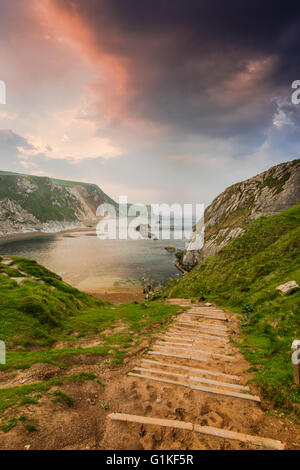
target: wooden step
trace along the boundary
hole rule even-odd
[[[199,316],[203,315],[207,315],[211,316],[218,317],[226,318],[226,315],[224,313],[210,312],[196,311],[192,309],[188,309],[190,310],[185,310],[184,314]]]
[[[167,335],[163,336],[157,336],[157,338],[163,339],[167,341],[169,340],[172,341],[172,340],[176,341],[185,341],[187,345],[188,344],[202,344],[206,342],[207,341],[202,341],[204,340],[200,338],[196,339],[192,338],[193,337],[188,338],[180,336],[170,336]],[[221,338],[217,337],[216,341],[220,341],[220,339]],[[212,340],[212,338],[210,337],[206,338]]]
[[[210,330],[213,334],[218,333],[229,333],[228,329],[224,328],[218,328],[218,325],[212,325],[205,323],[196,323],[196,324],[182,320],[178,320],[175,324],[174,326],[178,325],[182,328],[194,328],[196,327],[200,329]]]
[[[217,332],[228,333],[228,329],[221,327],[218,326],[220,325],[213,325],[205,323],[200,323],[200,322],[195,325],[193,325],[201,328],[210,330],[213,333]],[[180,320],[177,322],[184,322],[190,324],[189,322],[185,322],[184,320]]]
[[[221,315],[225,315],[225,313],[223,310],[215,309],[200,307],[194,307],[194,306],[190,308],[189,311],[195,313],[215,314]]]
[[[185,312],[185,315],[194,316],[198,317],[199,318],[211,319],[216,320],[225,321],[227,320],[225,316],[216,316],[205,314],[194,314],[189,312]]]
[[[221,315],[215,315],[207,313],[195,313],[188,310],[181,314],[189,315],[193,315],[204,318],[211,318],[217,320],[221,320],[223,321],[228,319],[225,316]]]
[[[226,332],[228,332],[228,328],[225,327],[220,325],[213,324],[200,322],[188,321],[179,319],[175,322],[178,323],[187,325],[200,327],[208,329],[221,331]]]
[[[180,315],[184,316],[193,317],[200,318],[204,318],[202,317],[204,316],[199,313],[191,313],[188,311],[185,312],[180,314]],[[219,319],[217,318],[216,318],[217,321]],[[213,320],[215,320],[215,319],[214,317]],[[226,318],[225,316],[224,318]]]
[[[193,343],[187,343],[175,342],[171,342],[167,340],[163,341],[160,341],[155,344],[165,344],[169,345],[169,344],[173,345],[184,346],[188,346],[192,347],[193,345]],[[164,339],[166,338],[161,338]]]
[[[237,392],[224,390],[219,390],[214,388],[203,386],[202,385],[198,386],[191,385],[187,383],[166,379],[159,378],[144,374],[136,374],[129,371],[128,376],[145,379],[156,381],[164,383],[168,383],[174,385],[182,386],[194,390],[215,394],[230,397],[248,400],[257,402],[261,401],[259,397],[248,394],[245,394]]]
[[[205,307],[205,305],[198,305],[192,304],[191,306],[191,310],[198,310],[206,312],[216,312],[225,314],[224,310],[220,309],[222,308],[212,307]]]
[[[225,332],[224,332],[217,330],[210,330],[209,332],[209,329],[204,327],[205,328],[200,328],[194,329],[190,327],[186,326],[187,327],[182,327],[175,325],[173,327],[182,331],[191,332],[191,331],[194,332],[200,333],[202,332],[206,334],[209,334],[217,336],[228,337],[229,335]]]
[[[147,417],[120,413],[113,413],[108,416],[112,421],[120,421],[130,423],[136,423],[146,425],[152,425],[184,430],[198,433],[202,435],[218,437],[224,439],[234,440],[248,444],[274,450],[284,450],[284,444],[280,441],[268,438],[246,434],[208,426],[203,426],[181,421]]]
[[[204,378],[202,377],[192,376],[188,374],[183,374],[166,371],[160,369],[156,369],[139,367],[134,367],[134,371],[138,371],[147,373],[148,372],[160,375],[170,375],[191,381],[194,381],[211,385],[215,385],[221,387],[227,388],[231,388],[242,391],[250,391],[249,387],[236,384],[233,384]]]
[[[179,349],[188,349],[192,348],[192,351],[198,351],[204,353],[210,354],[225,358],[233,358],[229,354],[227,355],[222,354],[200,349],[194,347],[195,345],[194,343],[192,344],[174,342],[164,341],[156,341],[155,346],[159,345],[160,346],[168,346],[171,348],[177,348],[177,345]]]
[[[222,341],[227,343],[228,341],[225,337],[221,336],[217,336],[207,333],[187,334],[182,335],[179,331],[175,330],[174,332],[171,330],[169,330],[169,333],[173,335],[181,335],[176,337],[193,338],[205,338],[209,340],[215,341],[216,340]]]
[[[186,338],[179,336],[170,336],[167,335],[163,336],[156,336],[156,338],[167,342],[167,341],[176,342],[176,341],[179,342],[175,344],[179,344],[181,342],[185,342],[182,344],[188,344],[192,346],[198,344],[200,345],[207,344],[207,339],[199,338]],[[218,341],[219,341],[219,337],[218,336],[217,340],[213,340],[214,344]]]
[[[219,377],[230,380],[234,380],[239,381],[240,379],[238,376],[226,374],[218,371],[214,371],[209,369],[203,369],[176,364],[172,364],[148,359],[142,359],[142,362],[159,365],[162,366],[167,366],[171,368],[180,369],[186,370],[192,373],[197,373],[207,375],[211,375],[217,377]]]
[[[166,331],[164,337],[179,339],[190,342],[203,342],[203,340],[208,340],[216,342],[216,341],[223,342],[227,342],[229,341],[225,338],[221,336],[217,336],[206,334],[199,334],[191,335],[181,334],[177,331]]]
[[[229,360],[234,360],[234,356],[225,355],[204,350],[192,348],[188,348],[181,346],[168,346],[164,347],[163,345],[154,345],[152,350],[158,350],[169,351],[174,349],[178,350],[189,351],[189,350],[194,353],[197,353],[210,356],[217,357]]]
[[[182,359],[192,360],[200,362],[208,362],[210,361],[206,358],[203,358],[195,357],[192,355],[178,354],[174,353],[170,353],[159,351],[152,351],[151,353],[151,357],[153,355],[158,355],[168,357],[170,357]]]

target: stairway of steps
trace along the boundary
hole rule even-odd
[[[128,380],[137,379],[149,383],[160,383],[177,388],[178,397],[187,389],[214,397],[220,405],[220,400],[238,400],[240,408],[247,403],[252,403],[252,406],[260,406],[260,397],[252,393],[251,388],[246,383],[241,383],[243,377],[230,373],[230,365],[235,363],[237,353],[230,341],[231,331],[230,317],[220,308],[197,305],[186,299],[170,299],[166,302],[171,305],[177,305],[185,308],[175,318],[166,331],[158,334],[154,343],[134,369],[128,372]],[[280,450],[284,450],[284,443],[269,437],[258,436],[230,429],[204,425],[178,420],[165,419],[160,416],[141,416],[125,413],[113,413],[108,416],[113,421],[141,424],[163,428],[179,429],[205,436],[212,436],[222,439],[241,442],[250,448],[262,448]],[[249,412],[247,407],[245,412]]]

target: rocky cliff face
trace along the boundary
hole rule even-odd
[[[109,203],[116,205],[114,201],[105,194],[97,185],[58,180],[49,178],[0,172],[0,236],[18,233],[35,232],[33,231],[52,232],[72,228],[81,227],[96,221],[96,209],[102,203]]]
[[[300,159],[289,162],[280,164],[254,177],[242,182],[233,185],[220,194],[205,211],[205,235],[203,248],[199,251],[194,251],[188,246],[186,251],[183,255],[181,264],[186,270],[190,270],[194,266],[206,258],[216,253],[233,239],[241,235],[245,230],[249,222],[259,217],[277,214],[287,209],[300,201]]]

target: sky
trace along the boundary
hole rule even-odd
[[[6,105],[0,105],[0,169],[23,173],[96,183],[114,199],[126,194],[130,201],[140,203],[208,203],[229,185],[250,177],[278,163],[300,157],[300,106],[291,103],[292,82],[300,79],[300,1],[211,0],[0,0],[0,80],[5,81],[7,92]]]

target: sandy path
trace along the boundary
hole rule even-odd
[[[181,311],[165,331],[149,337],[137,350],[130,353],[122,365],[107,364],[105,358],[81,356],[72,359],[72,368],[67,372],[46,364],[36,365],[24,373],[31,381],[44,380],[67,373],[93,372],[106,387],[92,380],[83,384],[67,383],[58,388],[74,398],[74,407],[68,407],[63,404],[53,403],[49,394],[43,395],[38,407],[33,405],[22,408],[8,410],[7,417],[24,414],[38,427],[38,432],[28,433],[21,423],[7,434],[0,433],[0,449],[56,449],[109,449],[116,450],[151,449],[183,450],[226,449],[263,449],[263,447],[233,439],[200,434],[196,429],[197,425],[280,441],[288,449],[300,449],[300,430],[289,417],[270,415],[271,405],[263,399],[254,385],[247,383],[250,378],[249,365],[231,341],[239,338],[239,322],[235,314],[225,313],[216,307],[208,308],[177,299],[169,302],[191,308],[191,310]],[[144,419],[152,418],[193,424],[193,429],[188,430],[156,424],[125,422],[110,419],[110,415],[119,413],[139,416]],[[207,316],[223,316],[222,320],[201,317],[203,313]],[[182,323],[196,323],[196,325],[182,325]]]
[[[148,354],[144,356],[128,375],[126,388],[131,391],[130,400],[118,409],[117,414],[110,414],[111,423],[107,427],[104,442],[106,447],[114,434],[118,435],[118,445],[114,448],[177,449],[252,449],[289,447],[291,438],[284,432],[283,423],[264,413],[258,392],[253,384],[247,384],[250,375],[246,372],[249,366],[238,351],[229,340],[237,336],[240,327],[235,315],[227,316],[221,309],[213,307],[196,306],[180,299],[173,299],[168,302],[191,308],[180,314],[164,334],[159,335]],[[212,429],[237,432],[236,439],[227,439],[180,429],[182,422],[205,426],[210,433]],[[242,442],[244,434],[254,436],[253,443]],[[300,446],[300,433],[292,438],[294,445]],[[258,437],[266,438],[260,446],[254,444]],[[156,424],[150,423],[153,418],[159,419]],[[175,426],[168,424],[171,420],[176,420]],[[215,332],[222,332],[222,336],[215,336]],[[159,423],[161,419],[169,421]]]

